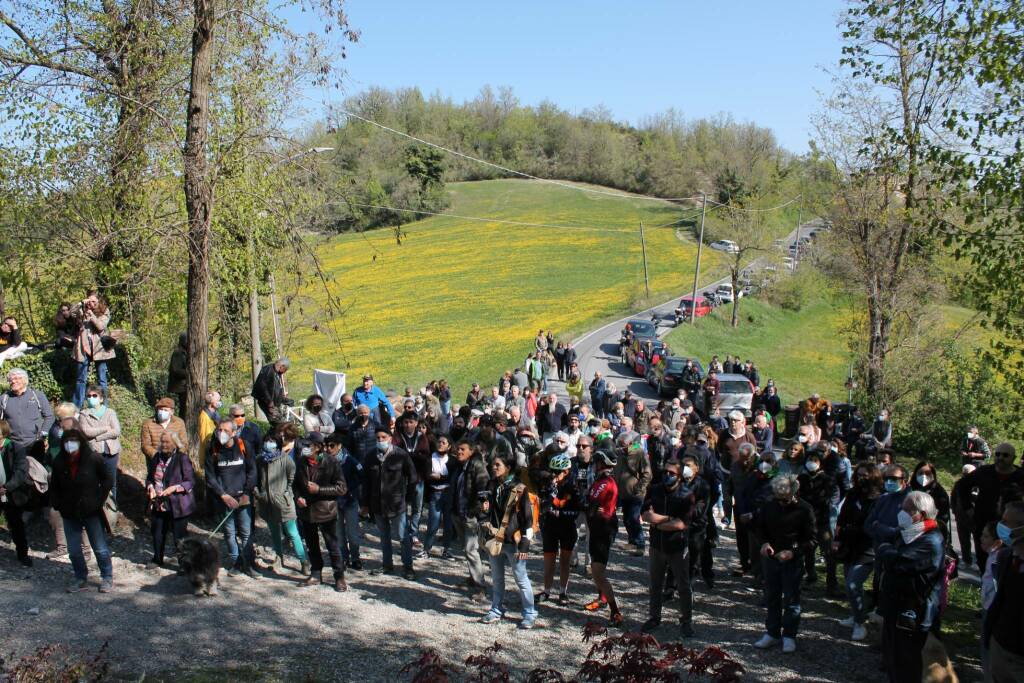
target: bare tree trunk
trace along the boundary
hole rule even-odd
[[[208,324],[211,230],[213,202],[212,185],[207,157],[207,145],[210,117],[209,104],[212,76],[211,70],[215,16],[215,0],[194,0],[194,23],[190,88],[187,107],[185,148],[183,152],[184,189],[188,219],[188,263],[187,302],[188,374],[186,407],[186,421],[191,435],[190,450],[193,455],[198,453],[197,429],[199,408],[208,383]]]
[[[738,327],[738,317],[739,295],[738,289],[740,266],[739,262],[740,256],[737,254],[737,262],[730,272],[733,295],[731,321],[731,327],[735,328]]]

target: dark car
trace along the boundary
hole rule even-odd
[[[685,366],[687,357],[667,356],[654,365],[648,373],[647,379],[650,384],[657,389],[659,396],[675,396],[679,388],[682,388],[682,371]],[[703,377],[704,370],[698,359],[692,357],[693,364]]]

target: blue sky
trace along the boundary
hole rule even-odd
[[[522,103],[535,104],[547,98],[574,113],[603,103],[618,120],[636,123],[645,116],[674,107],[689,119],[727,113],[741,121],[751,121],[774,129],[782,145],[795,152],[805,152],[811,131],[810,118],[819,105],[817,91],[829,91],[829,78],[822,68],[833,68],[840,56],[840,38],[836,23],[844,3],[840,0],[794,0],[723,2],[676,1],[502,2],[346,0],[351,26],[362,33],[359,43],[349,46],[344,90],[329,95],[337,99],[375,85],[391,88],[417,85],[426,95],[436,91],[457,101],[472,98],[484,84],[512,87]],[[323,101],[328,95],[323,91],[309,91],[310,100]],[[296,27],[306,28],[299,17]]]

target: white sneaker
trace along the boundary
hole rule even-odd
[[[782,649],[783,653],[792,653],[796,651],[796,640],[793,638],[783,637],[783,645]]]
[[[776,645],[779,644],[780,640],[771,636],[765,633],[759,640],[754,643],[754,647],[760,649],[767,649]]]
[[[852,616],[839,621],[839,625],[846,628],[853,628],[857,624]]]
[[[867,632],[865,626],[861,624],[855,624],[852,631],[851,640],[859,642],[864,640],[867,636]]]

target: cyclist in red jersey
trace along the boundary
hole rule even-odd
[[[607,443],[602,449],[596,451],[594,458],[596,473],[595,480],[588,493],[586,515],[587,519],[593,581],[599,592],[599,597],[585,607],[586,611],[596,611],[608,605],[611,611],[610,618],[610,626],[622,626],[624,620],[615,598],[613,589],[605,574],[612,542],[617,532],[616,510],[618,497],[618,491],[613,472],[617,459],[615,453]]]

